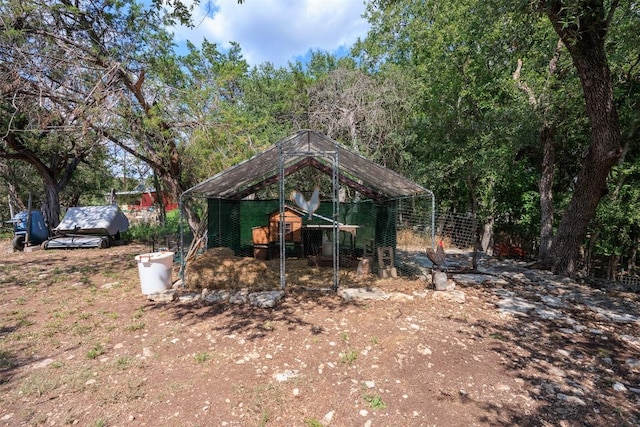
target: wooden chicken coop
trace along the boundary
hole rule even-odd
[[[268,214],[268,225],[256,226],[252,228],[252,232],[253,254],[255,258],[263,260],[275,258],[278,254],[277,248],[280,241],[280,235],[279,231],[280,223],[280,211],[276,210]],[[302,232],[302,220],[301,215],[292,209],[287,207],[284,213],[284,242],[292,246],[295,254],[298,255],[302,253],[302,245],[303,241]]]

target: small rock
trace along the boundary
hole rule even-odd
[[[173,302],[176,297],[175,291],[173,290],[166,290],[162,292],[154,293],[147,295],[147,299],[154,302]]]
[[[448,285],[448,282],[447,273],[439,271],[432,271],[432,283],[434,287],[435,290],[440,290],[438,291],[447,290]]]
[[[367,388],[371,389],[375,388],[375,382],[373,381],[365,381],[364,383]]]
[[[288,380],[299,376],[299,371],[295,370],[285,370],[284,372],[275,374],[274,377],[278,382],[283,382]]]
[[[619,382],[617,382],[613,384],[613,388],[615,391],[622,392],[627,391],[627,389],[625,385]]]
[[[390,297],[387,293],[378,288],[366,287],[368,288],[339,288],[337,294],[346,301],[361,300],[386,300]]]
[[[399,292],[393,292],[389,293],[389,301],[396,301],[400,302],[407,301],[412,301],[414,300],[414,296]]]
[[[205,290],[203,290],[202,299],[210,303],[225,302],[229,299],[231,295],[229,291],[225,290],[221,290],[213,291],[209,293],[205,293]]]
[[[368,411],[365,409],[361,409],[359,412],[360,415],[364,417],[368,415]]]
[[[463,291],[456,290],[450,291],[433,292],[433,298],[439,300],[445,300],[462,304],[465,302],[465,295]]]
[[[554,376],[559,377],[566,377],[566,375],[565,371],[557,367],[553,366],[550,366],[546,369],[548,369],[548,373]]]
[[[280,300],[284,298],[284,291],[270,291],[258,292],[252,293],[248,295],[248,299],[250,304],[261,308],[273,308]]]
[[[431,349],[427,347],[422,344],[419,344],[417,348],[417,352],[423,355],[428,356],[426,355],[431,355],[432,353]]]
[[[191,292],[193,293],[188,293],[180,295],[178,298],[179,302],[185,303],[194,302],[200,300],[201,296],[201,293],[195,293]]]
[[[640,360],[631,358],[627,358],[629,359],[626,359],[625,363],[629,369],[634,370],[640,370]]]
[[[298,397],[300,393],[300,390],[298,388],[294,388],[292,392],[294,397]]]
[[[585,406],[586,404],[583,400],[576,396],[569,396],[562,393],[557,393],[555,397],[559,400],[565,401],[565,402],[582,406]]]
[[[323,424],[328,426],[331,422],[332,421],[335,414],[335,411],[333,410],[331,411],[329,411],[323,418]]]
[[[45,359],[32,365],[32,369],[39,369],[47,367],[49,365],[54,362],[54,360],[49,358]]]
[[[101,286],[102,289],[110,289],[120,284],[118,283],[120,282],[110,282],[112,283],[107,283]]]
[[[234,294],[229,297],[229,302],[235,304],[244,304],[247,302],[248,298],[248,291],[245,287],[238,292]]]
[[[456,286],[456,282],[452,279],[448,279],[446,289],[447,291],[451,291],[455,290]]]

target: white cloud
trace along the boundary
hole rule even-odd
[[[199,46],[204,37],[224,49],[228,48],[231,41],[239,42],[244,57],[250,65],[257,65],[268,61],[278,66],[283,66],[299,57],[304,56],[310,49],[326,51],[333,53],[342,48],[350,48],[359,37],[364,37],[369,27],[368,23],[361,17],[364,11],[364,0],[247,0],[242,4],[238,4],[236,0],[202,0],[192,16],[197,27],[193,29],[179,28],[175,30],[176,41],[181,42],[188,40]]]

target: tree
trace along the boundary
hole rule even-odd
[[[0,131],[3,135],[0,147],[0,157],[9,160],[17,160],[28,164],[40,177],[44,187],[44,199],[42,205],[42,209],[45,220],[50,227],[56,227],[60,220],[60,193],[67,185],[80,163],[84,160],[95,144],[95,139],[89,141],[86,135],[81,138],[76,134],[66,132],[59,134],[53,129],[64,126],[65,119],[56,120],[55,115],[46,114],[49,124],[44,124],[30,117],[33,107],[27,107],[30,111],[25,114],[19,112],[17,97],[14,97],[13,108],[0,109],[4,118]],[[32,97],[27,97],[21,101],[31,101]]]
[[[407,129],[408,119],[411,114],[411,100],[406,94],[411,92],[410,87],[412,80],[400,74],[382,73],[372,76],[345,63],[320,76],[309,86],[309,120],[311,128],[320,130],[330,137],[345,142],[355,151],[370,159],[400,172],[405,162],[404,153],[406,149],[402,135],[403,129]]]
[[[613,87],[605,46],[606,37],[618,3],[614,1],[606,6],[602,0],[584,0],[566,1],[551,0],[535,2],[539,9],[545,13],[570,54],[582,85],[586,111],[591,127],[591,142],[582,161],[582,167],[578,174],[572,198],[564,212],[551,246],[541,265],[559,274],[572,275],[577,269],[580,259],[580,250],[585,238],[589,224],[595,213],[599,202],[607,192],[607,178],[612,168],[618,161],[622,154],[619,118],[614,98]]]
[[[515,160],[518,146],[529,126],[525,111],[518,107],[510,78],[512,59],[512,41],[504,34],[516,20],[508,12],[497,16],[490,3],[470,0],[444,6],[438,1],[381,1],[375,2],[367,9],[372,28],[366,39],[358,44],[359,61],[372,71],[398,68],[399,73],[410,76],[416,83],[407,97],[414,99],[411,116],[407,122],[411,124],[411,132],[405,132],[414,175],[435,193],[441,209],[456,212],[468,212],[470,208],[485,222],[484,247],[490,251],[494,221],[498,216],[499,197],[507,187],[527,188],[533,181],[521,182],[528,175],[521,173],[524,164]]]
[[[66,60],[66,52],[52,39],[47,40],[40,37],[29,37],[28,33],[37,32],[32,25],[41,18],[37,6],[11,1],[0,5],[0,109],[0,157],[19,161],[29,164],[42,180],[44,192],[42,208],[45,219],[52,228],[60,221],[60,207],[59,194],[67,185],[78,166],[96,146],[98,138],[79,118],[76,92],[90,90],[86,85],[86,79],[76,73],[77,79],[66,79],[75,72],[75,65]]]
[[[160,1],[146,7],[131,0],[120,1],[105,0],[73,3],[66,0],[47,2],[32,0],[19,2],[11,0],[2,7],[3,36],[2,41],[3,71],[16,77],[5,81],[18,81],[17,86],[3,90],[3,98],[9,102],[16,95],[27,93],[34,94],[37,106],[44,104],[47,109],[58,109],[60,120],[85,130],[90,130],[103,141],[107,140],[119,145],[122,149],[146,162],[158,173],[169,193],[177,199],[183,190],[190,186],[189,178],[182,174],[181,155],[185,124],[179,106],[168,105],[172,91],[167,84],[173,79],[179,80],[180,67],[175,58],[171,37],[164,29],[178,20],[188,22],[188,11],[181,2],[172,2],[173,8],[169,14]],[[194,210],[185,209],[191,227],[195,228],[199,220]]]
[[[362,62],[376,69],[389,62],[402,65],[407,70],[423,70],[418,76],[423,80],[426,103],[421,106],[425,115],[420,132],[427,137],[418,139],[446,141],[458,148],[448,163],[442,154],[437,156],[448,164],[466,164],[463,153],[472,154],[468,149],[476,146],[475,155],[484,158],[487,167],[491,160],[518,158],[517,141],[525,135],[528,119],[517,102],[508,104],[513,99],[508,90],[498,90],[507,69],[518,70],[516,56],[528,51],[534,53],[530,46],[545,39],[547,31],[540,27],[539,16],[545,16],[568,52],[582,88],[585,114],[591,130],[590,143],[579,158],[572,153],[576,145],[558,146],[556,129],[567,129],[580,136],[582,121],[563,114],[560,100],[552,101],[547,119],[539,122],[538,134],[548,151],[539,153],[545,171],[540,182],[541,204],[547,210],[541,237],[549,242],[551,234],[550,190],[553,180],[554,149],[563,148],[569,154],[561,158],[557,152],[555,161],[577,171],[562,192],[570,196],[552,243],[540,264],[558,273],[573,275],[580,260],[580,252],[588,227],[600,200],[607,190],[607,176],[621,156],[619,119],[613,94],[614,87],[608,65],[606,39],[620,3],[587,0],[549,1],[524,0],[518,3],[501,1],[481,2],[468,1],[445,6],[430,1],[396,0],[377,0],[369,8],[376,45],[364,43],[366,55],[361,55]],[[436,180],[445,182],[455,189],[463,179],[445,180],[444,176]],[[479,147],[478,141],[489,136],[493,141]],[[637,11],[629,20],[637,30]],[[505,178],[511,171],[499,171],[495,176]],[[554,92],[563,88],[556,83],[550,89]],[[509,116],[507,124],[494,119]],[[530,14],[532,5],[540,14]],[[634,43],[627,43],[625,47],[635,49]],[[423,147],[433,152],[434,145]],[[555,64],[552,56],[547,64]],[[439,122],[441,130],[434,132]],[[507,142],[499,147],[497,141]],[[488,179],[486,183],[501,181]],[[419,158],[430,159],[417,153]]]

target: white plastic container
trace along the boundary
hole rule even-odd
[[[135,256],[135,259],[138,264],[139,275],[140,279],[142,294],[147,295],[161,292],[171,287],[173,262],[174,252],[164,251],[160,252],[143,254]]]
[[[333,242],[331,241],[326,241],[322,243],[321,248],[321,255],[324,257],[332,257],[333,255]]]

